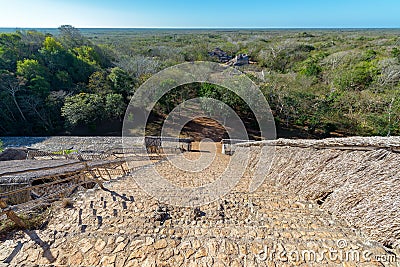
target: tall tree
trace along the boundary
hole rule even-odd
[[[23,55],[22,56],[23,49],[22,51],[21,37],[19,34],[15,33],[1,33],[0,36],[0,69],[3,69],[14,72],[16,67],[16,63],[18,59],[20,59]]]
[[[60,32],[60,38],[62,42],[66,47],[71,49],[82,46],[88,43],[88,40],[82,35],[78,29],[70,25],[63,25],[58,28]]]
[[[20,114],[21,118],[25,121],[27,121],[27,120],[18,102],[17,98],[17,94],[20,90],[21,92],[21,88],[24,84],[24,82],[20,77],[16,77],[13,73],[8,72],[4,72],[0,74],[0,87],[4,90],[11,96],[12,100],[14,103]]]

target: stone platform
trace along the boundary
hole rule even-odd
[[[288,192],[282,187],[267,179],[261,187],[249,194],[248,189],[251,173],[247,171],[244,176],[232,191],[220,199],[197,209],[172,206],[163,204],[151,197],[139,187],[131,176],[104,184],[107,190],[93,189],[78,194],[73,200],[73,208],[53,207],[52,215],[46,227],[41,230],[18,232],[7,240],[3,240],[0,245],[0,259],[4,264],[32,266],[38,264],[52,264],[59,266],[270,266],[396,266],[385,247],[362,236],[359,231],[349,226],[346,222],[327,213],[318,204],[301,200],[298,196]],[[167,162],[155,165],[156,170],[173,183],[186,187],[194,187],[204,185],[214,181],[225,169],[232,157],[217,153],[212,164],[199,173],[189,173],[178,169]],[[151,179],[149,169],[141,169],[134,175]],[[187,152],[184,157],[194,160],[200,157],[200,152]]]

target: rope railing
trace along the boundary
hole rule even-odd
[[[142,138],[136,138],[130,147],[122,147],[122,143],[111,148],[107,148],[107,146],[102,146],[98,147],[99,150],[87,148],[81,144],[77,145],[70,143],[64,144],[64,147],[56,151],[49,151],[33,147],[27,148],[28,150],[26,159],[77,159],[83,161],[102,159],[115,158],[122,154],[131,153],[137,155],[154,151],[159,154],[164,153],[160,148],[171,150],[179,150],[190,151],[193,140],[190,138],[181,138],[158,136],[146,136]]]
[[[117,177],[122,177],[128,173],[123,164],[130,162],[141,161],[150,163],[134,168],[130,171],[149,165],[155,164],[154,160],[159,162],[166,158],[167,154],[175,154],[191,149],[192,139],[151,137],[144,138],[144,144],[127,148],[114,148],[103,151],[69,149],[56,151],[47,151],[36,149],[28,149],[26,160],[22,167],[8,166],[0,173],[0,219],[8,218],[20,227],[25,228],[25,223],[16,215],[31,211],[40,206],[48,205],[70,194],[80,187],[88,189],[93,187],[97,184],[101,189],[105,189],[103,183]],[[179,145],[164,146],[163,142],[175,142]],[[184,149],[181,144],[187,145]]]
[[[35,150],[29,149],[27,153],[26,159],[43,159],[45,158],[54,160],[57,159],[74,159],[82,161],[96,160],[107,159],[114,156],[113,153],[108,153],[104,151],[82,150],[69,150],[53,151]]]
[[[81,186],[84,188],[91,188],[96,184],[104,190],[103,181],[109,181],[114,178],[123,176],[127,174],[127,172],[124,167],[124,161],[119,160],[117,161],[111,161],[100,164],[92,164],[84,163],[85,168],[77,171],[58,174],[58,175],[33,178],[31,182],[41,180],[46,182],[40,184],[32,185],[32,184],[19,188],[0,193],[0,219],[8,218],[20,227],[25,228],[26,226],[24,222],[16,215],[24,212],[31,211],[39,206],[48,205],[52,202],[64,197],[77,188]],[[27,201],[19,201],[22,203],[18,203],[18,195],[29,196],[31,198]],[[51,179],[51,181],[47,181],[46,180]]]
[[[80,186],[88,182],[86,181],[82,181],[77,183],[72,184],[68,187],[63,188],[46,195],[34,200],[16,205],[10,206],[4,205],[4,201],[0,200],[0,207],[3,202],[4,209],[0,210],[0,219],[4,219],[7,218],[11,220],[15,223],[20,227],[25,228],[25,223],[17,215],[20,214],[31,211],[37,208],[48,205],[52,202],[58,199],[60,195],[69,195],[65,192],[70,191],[71,194],[74,190]]]

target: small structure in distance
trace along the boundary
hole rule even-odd
[[[214,51],[208,52],[208,56],[217,58],[220,63],[224,63],[230,66],[241,66],[246,65],[251,63],[250,60],[250,56],[246,54],[239,54],[234,57],[233,57],[229,55],[224,51],[220,48],[218,47],[213,50]]]
[[[241,66],[246,65],[250,63],[249,58],[250,57],[246,54],[239,54],[236,56],[227,63],[228,65],[232,66]]]
[[[208,53],[210,57],[215,57],[217,58],[219,62],[224,63],[230,62],[229,61],[233,58],[230,56],[220,48],[218,47],[212,51]]]

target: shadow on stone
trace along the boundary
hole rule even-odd
[[[51,263],[55,261],[55,259],[50,250],[49,249],[51,244],[49,244],[45,242],[39,237],[35,231],[31,231],[25,230],[25,234],[27,234],[31,239],[33,241],[40,246],[43,250],[43,257],[44,257]]]
[[[17,245],[11,253],[3,262],[6,263],[11,263],[11,262],[14,258],[19,252],[22,249],[23,245],[19,240],[17,244]]]

